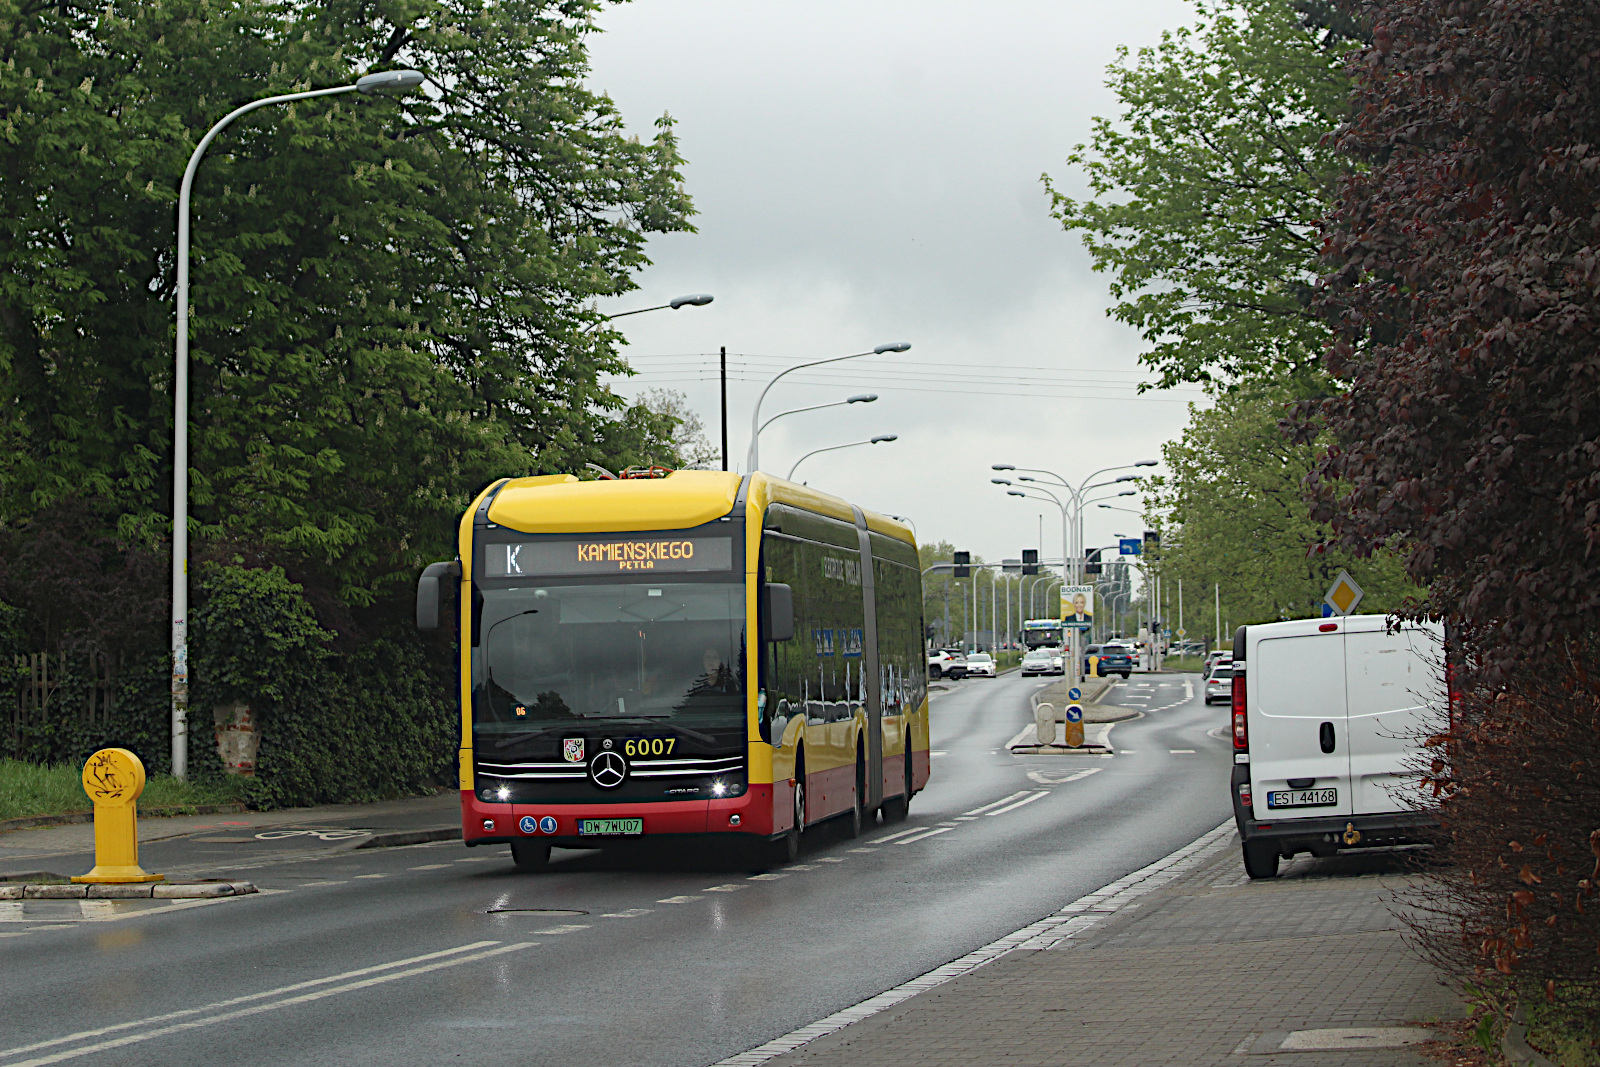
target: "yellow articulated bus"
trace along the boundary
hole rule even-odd
[[[794,857],[806,826],[839,816],[855,831],[876,813],[897,821],[929,778],[929,727],[919,560],[912,531],[903,523],[771,475],[687,470],[589,482],[566,475],[504,479],[485,489],[462,518],[457,561],[428,565],[418,585],[418,627],[438,629],[444,582],[458,585],[462,730],[459,768],[465,844],[508,844],[519,868],[546,865],[551,846],[592,847],[668,835],[724,835],[724,842],[756,842],[772,861]]]

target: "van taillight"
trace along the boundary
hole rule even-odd
[[[1231,692],[1232,724],[1234,747],[1236,751],[1248,751],[1247,717],[1247,686],[1245,673],[1236,662]]]

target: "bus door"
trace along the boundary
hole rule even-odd
[[[861,675],[866,693],[866,738],[865,769],[866,795],[862,801],[864,812],[871,814],[883,801],[883,745],[881,689],[878,649],[874,566],[869,533],[863,511],[859,506],[852,506],[860,547],[864,620],[864,638],[861,659]]]

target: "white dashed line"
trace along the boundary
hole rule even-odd
[[[758,881],[768,881],[777,880],[789,876],[784,872],[769,872],[750,876],[747,880]]]
[[[896,832],[896,833],[872,839],[871,844],[877,845],[891,842],[899,838],[914,834],[926,828],[919,826]]]
[[[1049,794],[1049,790],[1041,790],[1034,793],[1005,807],[986,813],[986,818],[1004,814],[1043,798]]]
[[[939,834],[950,832],[953,827],[936,827],[918,835],[903,839],[894,843],[898,845],[905,845],[918,842]]]
[[[719,892],[723,893],[740,891],[748,886],[737,884],[726,884],[718,886],[708,887],[703,892]]]
[[[704,898],[698,895],[679,895],[671,897],[659,899],[656,903],[667,904],[682,904],[704,899]]]
[[[968,816],[975,816],[983,814],[990,809],[999,807],[1027,795],[1029,791],[1021,790],[1009,796],[964,813]]]
[[[615,913],[605,913],[600,917],[611,918],[628,919],[635,918],[652,913],[654,909],[636,909],[629,909]]]

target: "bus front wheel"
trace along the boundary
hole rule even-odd
[[[548,867],[551,848],[549,844],[532,841],[513,841],[510,846],[515,867],[520,871],[534,871],[543,870]]]

